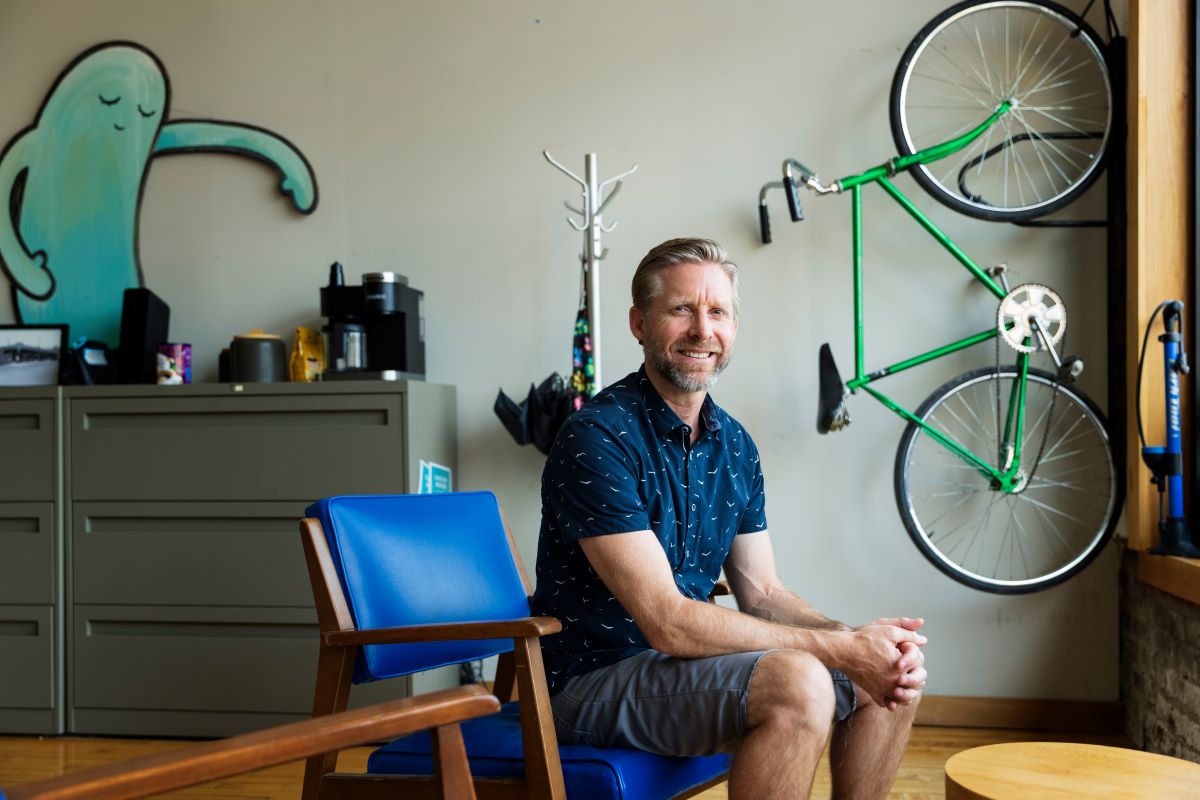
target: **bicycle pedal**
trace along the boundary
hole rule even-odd
[[[821,346],[819,353],[819,389],[817,427],[818,433],[823,434],[839,430],[850,424],[851,420],[845,401],[847,393],[834,359],[829,345],[826,343]]]
[[[1057,376],[1060,383],[1072,383],[1083,373],[1084,367],[1084,363],[1083,359],[1077,356],[1070,356],[1065,358],[1057,371]]]

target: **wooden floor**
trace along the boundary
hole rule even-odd
[[[60,737],[0,737],[0,787],[72,772],[98,765],[178,748],[187,744],[176,740],[155,740]],[[959,751],[980,745],[1012,741],[1074,741],[1127,746],[1122,737],[938,727],[917,727],[914,732],[889,800],[939,800],[943,798],[943,767],[948,758]],[[161,796],[173,798],[210,798],[222,800],[293,800],[298,797],[303,764],[293,763]],[[369,748],[359,748],[342,753],[338,768],[343,771],[363,771]],[[828,762],[823,762],[818,772],[813,798],[829,798]],[[705,800],[724,800],[727,796],[725,786],[721,785],[700,795]]]

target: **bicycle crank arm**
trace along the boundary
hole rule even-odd
[[[1064,359],[1059,356],[1047,334],[1034,318],[1030,318],[1030,327],[1035,332],[1050,355],[1055,365],[1058,378],[1061,382],[1072,383],[1082,374],[1084,367],[1084,360],[1077,356],[1068,356]]]

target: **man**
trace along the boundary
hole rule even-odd
[[[565,424],[547,461],[542,483],[543,519],[539,542],[534,612],[560,618],[563,632],[542,641],[558,737],[564,743],[632,747],[673,756],[734,752],[728,790],[733,800],[808,797],[818,759],[830,735],[834,798],[886,798],[905,746],[925,677],[920,618],[882,619],[854,629],[828,619],[780,584],[765,517],[763,476],[755,443],[735,420],[714,404],[707,391],[729,362],[738,327],[737,269],[717,243],[701,239],[675,239],[651,249],[634,274],[630,329],[645,351],[644,367],[600,392]],[[723,567],[741,611],[705,602]]]

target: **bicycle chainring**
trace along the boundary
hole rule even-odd
[[[1066,311],[1061,299],[1056,292],[1040,284],[1028,283],[1013,288],[999,303],[997,322],[1000,337],[1012,348],[1018,352],[1033,353],[1043,348],[1042,339],[1033,331],[1032,321],[1036,323],[1047,335],[1053,345],[1057,345],[1066,331]]]

